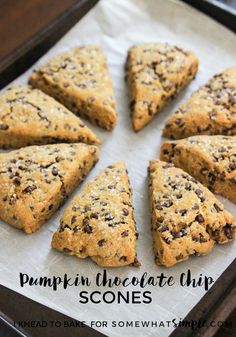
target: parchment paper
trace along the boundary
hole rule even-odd
[[[51,56],[68,49],[83,44],[96,43],[100,45],[107,56],[114,85],[119,114],[118,125],[112,133],[106,132],[97,127],[91,127],[103,140],[100,161],[86,179],[85,183],[97,175],[100,169],[119,160],[125,160],[128,166],[134,195],[135,214],[140,235],[138,242],[138,254],[143,266],[139,269],[127,267],[116,269],[108,269],[109,276],[141,276],[145,271],[154,276],[163,272],[167,275],[173,275],[177,281],[180,274],[190,268],[194,277],[198,277],[200,273],[211,276],[216,280],[235,257],[236,242],[223,246],[217,246],[210,255],[203,257],[195,257],[170,269],[158,267],[154,264],[150,226],[150,216],[147,185],[147,166],[150,159],[159,157],[159,150],[161,142],[161,130],[167,117],[176,109],[178,105],[211,76],[227,67],[235,65],[236,47],[236,38],[234,34],[208,17],[180,2],[171,0],[101,0],[88,14],[65,35],[35,66],[41,63]],[[204,288],[182,288],[177,283],[174,287],[151,288],[153,301],[151,304],[78,304],[78,291],[87,289],[75,288],[53,292],[50,288],[33,287],[19,288],[19,272],[27,273],[32,276],[61,276],[65,273],[72,277],[79,273],[92,279],[101,269],[88,259],[84,260],[66,256],[50,248],[51,238],[59,223],[59,218],[71,199],[67,203],[36,234],[26,235],[2,222],[0,224],[0,280],[2,284],[26,296],[79,320],[85,320],[89,325],[91,320],[146,320],[163,321],[183,318],[205,293]],[[132,130],[129,116],[127,88],[124,81],[124,64],[128,48],[133,44],[152,41],[166,41],[194,51],[200,59],[200,67],[197,77],[152,123],[136,135]],[[101,331],[110,336],[167,336],[173,330],[173,326],[156,328],[109,328],[101,329]],[[221,198],[227,208],[236,215],[235,205]],[[32,69],[16,80],[25,83]],[[97,290],[92,285],[88,291]],[[122,290],[120,286],[113,291]],[[82,184],[76,192],[82,189]]]

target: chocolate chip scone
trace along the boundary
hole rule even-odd
[[[136,229],[132,204],[132,194],[126,166],[124,162],[119,162],[106,168],[92,181],[87,184],[81,193],[76,196],[61,218],[61,223],[52,240],[52,247],[69,255],[75,255],[80,258],[84,258],[89,257],[99,265],[105,267],[116,267],[128,265],[139,265],[136,255],[136,238],[137,234]]]
[[[45,64],[39,69],[33,72],[28,82],[35,87],[40,89],[51,96],[55,98],[76,114],[89,119],[92,123],[100,126],[108,130],[114,129],[117,117],[116,113],[115,102],[112,84],[109,73],[105,56],[99,47],[95,45],[90,45],[76,48],[54,57]]]
[[[179,262],[186,260],[192,255],[203,255],[209,253],[216,242],[222,244],[230,241],[234,238],[236,230],[236,223],[232,215],[224,209],[224,207],[207,188],[181,169],[177,168],[172,164],[156,160],[150,162],[149,169],[150,193],[152,212],[152,231],[153,235],[155,259],[156,263],[170,267]]]
[[[24,148],[7,153],[0,153],[0,218],[9,224],[23,230],[27,233],[33,233],[48,219],[52,216],[65,199],[85,177],[98,160],[98,151],[97,147],[79,143],[81,144],[62,144],[42,146],[33,146]]]
[[[90,144],[99,143],[101,142],[90,129],[86,127],[82,121],[61,104],[49,96],[39,90],[23,85],[17,85],[6,90],[0,97],[0,147],[7,148],[18,148],[30,145],[35,145],[55,143],[66,142],[82,142]]]
[[[214,76],[209,80],[207,84],[201,87],[191,95],[191,97],[181,105],[178,109],[168,120],[163,131],[163,136],[173,139],[180,139],[195,135],[215,135],[219,134],[233,136],[231,135],[236,135],[236,67],[225,70],[221,73]]]
[[[183,50],[178,47],[167,44],[159,43],[147,43],[132,47],[128,53],[126,68],[126,77],[130,91],[131,101],[130,105],[132,122],[134,130],[138,131],[151,121],[156,114],[184,87],[194,78],[198,68],[198,59],[192,52]]]
[[[172,163],[177,167],[181,168],[190,174],[215,193],[223,196],[236,203],[236,137],[228,136],[222,136],[194,136],[182,140],[165,142],[162,146],[160,159]]]

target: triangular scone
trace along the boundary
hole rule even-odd
[[[17,148],[29,145],[34,145],[67,142],[82,142],[92,144],[101,142],[99,140],[90,129],[86,127],[82,121],[66,108],[54,99],[39,90],[22,85],[18,85],[8,89],[0,97],[0,147],[9,148]]]
[[[172,163],[177,167],[179,167],[193,176],[212,191],[223,196],[236,203],[236,137],[228,136],[194,136],[182,140],[165,142],[162,146],[160,159]]]
[[[175,46],[159,43],[148,43],[135,46],[129,50],[126,66],[126,77],[130,91],[131,101],[130,105],[132,122],[134,130],[138,131],[151,121],[156,114],[184,87],[194,78],[198,68],[198,59],[192,52],[183,50]]]
[[[132,204],[132,194],[125,162],[119,162],[106,168],[93,180],[87,184],[81,193],[76,196],[61,218],[61,223],[59,228],[55,233],[52,240],[52,247],[71,255],[75,255],[80,258],[84,258],[89,257],[99,265],[106,267],[116,267],[128,265],[139,265],[136,255],[136,229]]]
[[[101,49],[95,45],[90,45],[76,48],[54,57],[50,60],[38,70],[33,72],[29,80],[30,84],[40,89],[55,98],[76,114],[89,119],[92,123],[100,126],[108,130],[113,129],[116,123],[117,116],[116,115],[114,94],[111,80],[107,65],[106,59]]]
[[[201,87],[191,95],[191,97],[181,105],[178,109],[168,120],[163,131],[163,135],[168,138],[175,139],[180,139],[195,135],[215,135],[219,134],[233,136],[231,135],[236,135],[236,67],[225,70],[221,73],[214,76],[209,80],[207,84]]]
[[[0,218],[9,224],[21,229],[28,233],[33,233],[48,219],[52,216],[65,199],[85,177],[98,160],[98,147],[81,144],[62,144],[42,146],[33,146],[24,148],[7,153],[0,153]]]
[[[154,250],[156,263],[170,267],[177,263],[185,260],[192,255],[203,255],[209,253],[212,249],[215,243],[227,243],[233,239],[236,231],[236,223],[232,215],[225,210],[223,204],[219,202],[211,192],[189,175],[179,168],[175,168],[173,164],[156,160],[150,162],[149,169],[150,193],[152,212],[152,229],[154,244]]]

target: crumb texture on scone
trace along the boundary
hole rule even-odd
[[[213,192],[221,195],[236,203],[236,137],[219,135],[213,136],[201,135],[203,136],[194,136],[181,140],[164,142],[161,148],[161,154],[160,159],[172,163],[177,167],[181,168],[199,181]]]
[[[17,85],[7,89],[0,97],[0,147],[7,148],[18,148],[30,145],[39,145],[64,142],[81,142],[90,144],[101,143],[95,135],[81,120],[61,104],[49,96],[39,90],[30,87],[25,85]]]
[[[176,96],[179,91],[184,87],[195,77],[198,67],[198,59],[192,52],[184,50],[176,46],[173,46],[166,43],[148,43],[135,46],[129,49],[126,65],[126,79],[129,87],[131,100],[130,105],[132,123],[135,131],[138,131],[151,121],[156,114],[172,99]]]
[[[63,144],[36,146],[32,146],[24,148],[7,153],[0,153],[0,210],[0,218],[7,223],[18,228],[23,230],[27,233],[32,233],[42,226],[46,220],[50,218],[66,198],[85,177],[98,160],[98,147],[80,143],[78,144]]]
[[[236,135],[236,67],[230,68],[212,77],[207,83],[207,84],[201,87],[190,96],[167,121],[163,133],[165,137],[173,139],[179,139],[197,135],[218,135],[218,134],[231,136]]]
[[[116,123],[117,116],[116,111],[116,106],[112,84],[105,56],[100,48],[95,45],[89,45],[78,47],[63,53],[54,57],[38,69],[33,72],[28,82],[33,86],[40,89],[49,95],[53,97],[63,104],[69,109],[75,113],[90,120],[93,124],[98,125],[108,130],[113,129]]]
[[[236,230],[236,223],[233,217],[207,188],[181,169],[177,168],[172,164],[156,160],[152,160],[149,166],[149,179],[152,219],[153,244],[156,263],[169,267],[187,259],[192,255],[203,255],[209,253],[216,242],[222,244],[230,241],[234,238]]]
[[[132,202],[132,194],[127,170],[124,162],[118,162],[101,171],[97,177],[86,185],[82,192],[75,197],[62,216],[60,226],[54,234],[52,241],[52,247],[70,255],[75,255],[80,258],[84,258],[89,257],[100,266],[109,267],[116,267],[130,265],[139,265],[136,255],[136,241],[137,235]]]

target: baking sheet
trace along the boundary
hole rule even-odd
[[[173,323],[168,327],[167,321],[183,319],[206,292],[202,287],[195,288],[179,287],[178,282],[180,274],[190,268],[193,276],[197,278],[201,273],[217,279],[235,257],[236,242],[223,246],[217,246],[210,255],[201,258],[195,257],[170,269],[155,266],[153,258],[147,183],[147,166],[150,159],[159,157],[159,150],[162,139],[161,130],[168,116],[176,109],[178,105],[211,76],[227,67],[235,65],[236,45],[236,38],[234,34],[216,22],[192,8],[178,1],[170,0],[101,0],[88,14],[65,35],[34,67],[53,55],[81,44],[97,43],[101,46],[107,57],[114,85],[118,109],[118,125],[111,134],[96,127],[91,127],[103,140],[99,162],[86,179],[84,183],[98,174],[99,170],[116,161],[124,159],[127,163],[134,195],[135,215],[140,236],[138,242],[138,256],[142,263],[141,269],[128,267],[116,269],[106,269],[110,277],[118,276],[122,278],[136,276],[140,276],[145,272],[153,276],[158,275],[163,272],[168,276],[173,276],[177,283],[171,287],[147,287],[152,293],[153,302],[149,304],[79,304],[78,295],[79,290],[88,290],[84,287],[72,287],[66,290],[60,289],[56,292],[49,288],[35,287],[19,288],[19,272],[26,273],[33,277],[46,276],[62,276],[66,273],[73,278],[77,274],[88,276],[93,282],[96,274],[103,270],[88,259],[84,260],[66,256],[50,248],[51,236],[58,226],[61,214],[72,198],[84,186],[81,185],[62,208],[36,233],[28,236],[0,221],[0,283],[28,297],[79,320],[84,320],[88,325],[95,320],[108,321],[108,328],[96,328],[109,336],[167,336],[174,328]],[[152,123],[136,135],[132,130],[129,116],[128,101],[128,92],[124,80],[124,66],[127,50],[133,44],[154,41],[168,42],[194,51],[200,59],[200,68],[196,78]],[[122,321],[152,321],[163,322],[164,327],[111,328],[111,320]],[[220,197],[228,209],[236,216],[235,205]],[[25,84],[32,68],[16,80]],[[122,287],[112,288],[113,292],[124,291]],[[90,292],[98,289],[92,284],[89,288]],[[105,287],[100,291],[104,292],[110,289]],[[137,286],[134,290],[141,290]]]

